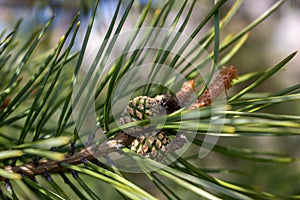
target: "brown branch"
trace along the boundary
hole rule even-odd
[[[211,105],[211,103],[219,97],[219,95],[223,93],[227,95],[227,91],[231,86],[233,79],[238,79],[237,70],[234,66],[227,67],[223,66],[218,75],[211,84],[209,84],[207,88],[204,92],[198,99],[198,101],[192,104],[188,109],[193,109]]]
[[[11,167],[13,166],[7,166],[3,168],[9,172],[18,173],[29,177],[33,177],[37,175],[44,174],[45,170],[51,173],[55,173],[64,171],[68,170],[59,164],[62,163],[66,163],[74,165],[81,163],[83,159],[90,161],[94,160],[98,157],[104,156],[109,153],[116,151],[119,147],[126,144],[130,138],[126,135],[119,133],[115,139],[107,141],[101,145],[96,149],[92,146],[85,148],[80,151],[73,154],[69,153],[65,155],[65,159],[61,161],[58,161],[46,159],[37,164],[35,163],[30,163],[23,165],[17,166]],[[0,181],[4,181],[6,179],[0,176]]]

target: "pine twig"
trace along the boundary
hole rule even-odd
[[[83,149],[80,151],[73,154],[69,153],[65,156],[65,159],[61,161],[57,161],[48,159],[46,159],[39,163],[33,163],[17,166],[7,166],[3,168],[8,172],[19,173],[23,175],[23,176],[34,177],[37,175],[43,174],[46,170],[51,173],[56,173],[68,170],[62,166],[61,167],[61,163],[65,163],[75,165],[82,163],[82,160],[94,161],[96,157],[100,157],[112,152],[116,151],[125,144],[128,139],[126,135],[120,136],[116,139],[110,140],[100,145],[96,150],[94,145]],[[0,177],[0,181],[4,181],[5,179],[4,177]]]
[[[105,156],[109,153],[116,151],[121,147],[127,147],[133,143],[136,138],[123,132],[120,132],[112,139],[105,142],[100,146],[92,145],[79,151],[74,153],[73,149],[66,155],[64,160],[58,161],[46,159],[38,163],[36,162],[18,166],[7,166],[3,168],[9,172],[22,174],[23,176],[34,177],[37,175],[44,174],[46,170],[46,172],[53,173],[57,173],[62,172],[68,170],[62,166],[61,163],[65,163],[74,165],[82,163],[84,161],[95,161],[97,157],[101,157]],[[193,103],[188,109],[200,108],[204,106],[208,106],[222,93],[226,92],[231,86],[232,80],[237,77],[236,70],[237,69],[232,66],[228,68],[224,66],[217,77],[201,96],[198,98],[197,103]],[[179,107],[188,104],[190,96],[194,91],[194,81],[189,81],[184,83],[180,91],[176,95],[177,100],[178,98]],[[171,150],[173,151],[181,147],[183,138],[179,138],[175,139],[173,146],[171,146]],[[5,177],[0,177],[0,181],[5,181]],[[161,98],[162,94],[157,97]]]

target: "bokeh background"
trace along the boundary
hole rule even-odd
[[[281,8],[251,32],[247,42],[231,60],[228,64],[236,66],[239,74],[242,74],[271,67],[291,53],[300,49],[300,0],[287,0]],[[46,53],[53,47],[64,33],[72,19],[79,10],[81,14],[80,19],[82,25],[76,47],[79,50],[88,22],[91,7],[95,1],[87,0],[31,0],[0,0],[0,33],[5,30],[8,32],[12,30],[18,20],[22,19],[21,27],[18,36],[20,43],[31,35],[33,29],[43,25],[54,13],[56,17],[48,35],[43,41],[43,45],[40,49],[41,53]],[[281,165],[277,164],[273,165],[269,164],[250,162],[228,157],[212,152],[208,157],[197,161],[200,168],[223,168],[237,171],[237,173],[224,173],[217,176],[243,184],[250,184],[258,189],[273,192],[294,194],[300,192],[299,163]],[[289,154],[300,158],[299,138],[295,136],[285,137],[248,137],[243,139],[236,137],[220,138],[219,144],[230,145],[238,147]],[[221,31],[221,37],[226,37],[227,34],[235,34],[248,25],[276,2],[276,0],[245,0],[231,22]],[[290,86],[300,83],[300,57],[299,52],[292,61],[287,64],[285,68],[255,90],[254,92],[275,93]],[[112,17],[117,1],[113,0],[101,0],[98,11],[90,45],[88,50],[91,54],[95,48],[102,40]],[[187,28],[184,33],[188,35],[204,17],[212,6],[213,1],[199,0]],[[262,111],[275,113],[300,115],[300,102],[289,102],[274,106]],[[133,28],[142,7],[146,1],[141,0],[136,2],[129,19],[126,23],[126,30]],[[229,0],[221,10],[221,18],[235,1]],[[135,175],[130,177],[152,190],[142,177]],[[177,0],[174,9],[174,16],[170,15],[167,25],[172,23],[172,19],[176,14],[177,10],[182,2]],[[153,12],[161,7],[164,1],[154,0],[152,8]],[[244,85],[239,85],[233,89],[233,93],[242,89]],[[210,25],[206,26],[203,31],[203,35],[212,25],[212,21]],[[122,3],[126,6],[126,0]]]
[[[232,64],[238,68],[240,73],[246,73],[258,69],[270,67],[292,52],[296,51],[300,49],[300,2],[296,0],[287,0],[280,9],[271,15],[267,20],[262,23],[251,32],[248,40],[228,65]],[[65,31],[75,14],[79,11],[81,12],[81,36],[83,36],[86,25],[87,26],[90,9],[93,4],[94,0],[75,0],[71,2],[66,0],[27,0],[23,1],[13,0],[0,0],[0,27],[1,33],[4,29],[11,30],[19,19],[22,19],[21,30],[19,34],[19,38],[27,38],[37,26],[42,26],[54,13],[56,16],[52,28],[48,43],[44,42],[46,48],[53,47]],[[246,26],[274,4],[276,0],[252,0],[243,2],[238,12],[227,26],[222,30],[221,35],[225,37],[228,34],[232,34],[236,33]],[[300,72],[299,67],[300,59],[300,55],[296,55],[296,57],[288,64],[286,68],[269,81],[261,86],[257,91],[264,92],[276,92],[278,89],[290,86],[299,82]],[[102,39],[106,31],[112,17],[115,8],[117,4],[117,0],[101,0],[100,3],[92,38],[98,44]],[[188,35],[208,12],[213,3],[202,0],[198,0],[197,4],[187,28],[184,33]],[[136,16],[140,13],[141,7],[148,1],[144,0],[140,0],[135,3],[135,10],[132,10],[129,20],[126,25],[127,30],[133,28],[137,19]],[[162,7],[164,0],[154,0],[152,7],[153,11]],[[222,7],[221,14],[225,14],[235,1],[230,0]],[[290,109],[282,109],[282,112],[295,112],[299,113],[300,107],[295,105]],[[169,20],[166,26],[171,23],[177,11],[175,5],[174,10],[174,15],[170,15]],[[181,6],[181,1],[174,1],[177,9]],[[80,41],[76,47],[80,49]],[[124,0],[123,5],[125,6],[127,1]],[[92,45],[90,51],[94,50]],[[207,29],[203,29],[204,34]]]

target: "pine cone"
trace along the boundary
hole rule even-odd
[[[165,95],[159,95],[153,98],[151,98],[147,96],[140,96],[135,98],[128,103],[128,105],[123,112],[120,119],[120,124],[123,125],[128,123],[146,119],[151,119],[152,117],[156,117],[171,113],[179,109],[179,104],[176,98],[177,97],[172,96],[168,94],[163,94]],[[137,136],[143,132],[145,133],[147,132],[151,132],[151,127],[144,126],[146,127],[136,127],[130,128],[125,130],[126,133],[135,136]]]
[[[178,133],[172,141],[169,139],[164,130],[159,131],[151,130],[151,127],[135,127],[127,129],[126,132],[122,132],[118,135],[115,138],[120,140],[122,144],[138,154],[159,161],[169,154],[174,152],[179,149],[182,148],[187,141],[187,139],[184,133]],[[120,123],[122,125],[129,123],[152,118],[172,113],[180,108],[180,107],[188,105],[192,94],[194,91],[194,81],[189,81],[184,83],[180,91],[174,96],[168,94],[160,95],[151,98],[147,96],[139,96],[130,101],[121,116]],[[216,79],[210,84],[206,90],[198,99],[198,101],[189,106],[188,109],[194,109],[209,105],[222,93],[227,91],[230,87],[233,79],[237,78],[236,69],[232,66],[228,68],[223,67]]]
[[[144,137],[146,136],[140,136],[135,139],[132,143],[131,146],[131,150],[137,153],[146,157],[146,158],[150,158],[156,160],[162,160],[163,157],[169,153],[168,148],[166,147],[170,142],[170,140],[166,134],[162,131],[160,131],[154,136]]]
[[[181,138],[175,137],[172,142],[163,130],[157,132],[150,127],[145,126],[143,127],[135,127],[127,129],[122,132],[123,137],[127,135],[130,141],[131,142],[126,141],[122,143],[136,153],[144,156],[158,161],[163,159],[164,157],[168,155],[170,151],[175,151],[183,146],[187,142]],[[135,122],[140,120],[149,119],[171,113],[179,109],[180,109],[180,104],[176,97],[169,94],[164,94],[162,95],[158,95],[153,98],[146,96],[140,96],[135,98],[129,102],[127,106],[124,110],[121,116],[120,120],[120,124],[123,125],[131,122]]]
[[[187,143],[187,139],[185,135],[181,133],[177,134],[173,140],[171,141],[164,131],[160,130],[155,136],[144,137],[146,136],[140,136],[135,139],[131,144],[131,145],[130,149],[138,154],[145,156],[147,158],[154,159],[152,160],[160,161],[171,153],[183,147],[184,144]]]

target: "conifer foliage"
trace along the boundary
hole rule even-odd
[[[190,43],[181,44],[176,36],[171,40],[166,36],[160,50],[155,53],[153,64],[149,70],[152,74],[151,79],[161,75],[159,64],[181,72],[186,80],[180,89],[173,93],[151,84],[144,87],[133,96],[121,112],[117,124],[112,118],[111,110],[115,105],[111,104],[113,91],[126,72],[145,60],[153,53],[147,49],[146,53],[138,50],[123,55],[112,63],[112,67],[96,87],[95,106],[97,117],[97,125],[105,131],[105,139],[96,137],[93,133],[83,133],[88,138],[87,143],[83,142],[72,113],[77,102],[73,102],[72,96],[76,82],[80,79],[78,75],[83,66],[97,12],[102,12],[96,0],[93,6],[86,2],[84,10],[90,13],[88,26],[84,30],[85,35],[81,43],[78,38],[81,26],[79,13],[75,16],[64,34],[53,48],[41,53],[51,35],[54,15],[42,26],[32,31],[32,37],[24,38],[17,37],[22,21],[17,22],[11,33],[4,30],[0,34],[0,199],[190,199],[194,198],[215,199],[286,199],[299,198],[299,188],[287,189],[282,181],[272,181],[272,187],[259,188],[254,181],[250,182],[249,173],[243,169],[241,162],[258,166],[257,174],[251,176],[265,177],[261,163],[283,169],[291,163],[295,164],[298,159],[291,155],[246,148],[221,142],[214,145],[207,157],[214,161],[221,158],[220,165],[206,167],[207,160],[199,158],[198,150],[210,142],[205,140],[206,136],[225,138],[232,137],[244,141],[254,135],[257,139],[298,135],[300,131],[300,116],[274,113],[265,108],[281,103],[300,100],[299,84],[284,89],[274,94],[256,93],[252,91],[281,69],[296,55],[295,51],[272,66],[266,66],[259,71],[253,71],[245,74],[240,73],[239,65],[230,66],[231,59],[248,39],[248,33],[281,7],[285,0],[278,1],[255,20],[239,32],[221,38],[220,33],[229,23],[242,5],[242,1],[236,1],[232,4],[225,5],[226,0],[211,2],[210,8],[198,23],[193,22],[192,32],[185,32],[191,21],[191,16],[202,2],[195,0],[176,1],[168,0],[154,6],[150,0],[145,5],[139,5],[140,12],[134,28],[149,27],[167,28],[170,34],[174,32],[188,34],[189,38],[199,40],[199,45],[187,50],[191,60],[200,63],[196,69],[203,67],[208,60],[214,60],[208,80],[204,80],[191,63],[187,63],[179,59]],[[118,35],[126,28],[126,22],[136,20],[137,1],[131,0],[127,1],[119,0],[104,37],[104,41],[97,50],[92,66],[96,66],[110,56],[115,40],[107,40]],[[120,169],[114,160],[110,158],[110,153],[120,156],[125,155],[136,162],[139,173],[129,173]],[[149,37],[150,33],[139,39],[135,33],[129,37],[131,41],[125,41],[127,48],[134,42],[142,44]],[[214,110],[213,105],[221,96],[226,97],[226,110]],[[170,87],[180,84],[169,76],[165,84]],[[179,46],[181,55],[170,55],[170,48]],[[191,144],[184,154],[178,156],[177,152],[189,143]],[[160,162],[173,156],[177,159],[167,164]],[[288,184],[297,181],[299,177],[291,175]],[[84,80],[92,80],[92,74],[88,72]],[[204,49],[208,51],[207,57],[201,57]],[[164,123],[159,122],[160,117],[165,117]],[[192,99],[193,94],[197,95],[196,101]],[[213,26],[209,30],[202,27]],[[79,42],[80,50],[75,50]],[[191,141],[188,135],[194,135]],[[89,114],[82,112],[83,117]],[[220,16],[221,10],[225,15]]]

